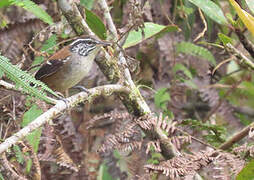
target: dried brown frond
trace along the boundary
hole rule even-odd
[[[74,124],[73,118],[70,115],[66,114],[58,118],[60,119],[56,121],[57,125],[58,125],[56,129],[58,129],[59,132],[60,130],[61,138],[65,140],[65,141],[69,141],[71,147],[70,148],[72,149],[71,152],[78,152],[82,151],[82,138],[80,134],[77,130]]]
[[[159,127],[163,130],[165,130],[168,134],[169,135],[173,134],[175,131],[175,125],[177,124],[176,120],[174,123],[171,119],[169,119],[167,115],[163,120],[163,115],[161,112],[160,115],[157,121],[157,127]]]
[[[0,159],[1,169],[0,167],[0,172],[5,178],[10,179],[32,179],[37,180],[41,179],[41,169],[40,164],[38,158],[31,145],[26,140],[18,142],[20,144],[15,146],[19,148],[19,150],[10,148],[10,149],[7,155],[4,153]],[[30,169],[29,168],[29,173],[27,173],[27,169],[28,163],[31,159],[32,161],[32,165]]]
[[[0,170],[1,174],[5,177],[9,179],[23,180],[27,180],[28,179],[23,176],[17,173],[13,168],[14,168],[12,164],[7,160],[6,155],[7,154],[3,153],[0,158],[0,165],[1,163]]]
[[[152,130],[156,124],[157,120],[157,117],[152,115],[153,114],[147,114],[143,116],[142,116],[137,119],[134,119],[134,120],[142,129],[147,130]]]
[[[227,179],[232,179],[232,177],[235,177],[241,170],[244,167],[245,161],[241,159],[237,156],[233,155],[234,154],[224,152],[220,152],[216,158],[214,159],[213,163],[215,166],[214,170],[219,171],[215,173],[214,178]]]
[[[243,153],[247,153],[249,150],[250,145],[248,148],[247,143],[244,144],[244,145],[237,147],[233,149],[233,152],[237,154]]]
[[[127,112],[121,112],[114,110],[109,113],[105,113],[102,115],[97,115],[93,117],[93,118],[88,121],[87,125],[87,129],[94,127],[100,127],[105,125],[106,124],[112,123],[120,119],[122,120],[125,119],[131,119],[132,117],[132,115]]]
[[[100,156],[95,152],[88,152],[87,154],[86,152],[85,164],[84,164],[86,169],[88,173],[89,179],[96,179],[98,175],[98,170],[100,166],[101,160]]]
[[[24,141],[24,144],[22,144],[26,147],[22,150],[25,152],[26,152],[30,151],[31,155],[29,156],[32,160],[32,172],[31,176],[32,176],[34,180],[40,180],[41,178],[41,169],[40,165],[39,160],[36,153],[34,151],[32,147],[29,143],[30,142]]]
[[[233,152],[237,154],[244,153],[245,154],[250,153],[248,154],[252,157],[254,157],[254,145],[252,145],[248,146],[246,142],[244,145],[237,147],[233,149]]]
[[[56,149],[54,150],[53,155],[55,158],[56,163],[61,166],[68,168],[76,172],[80,171],[79,170],[79,168],[77,166],[72,160],[69,156],[64,150],[62,146],[62,145],[60,146]],[[57,137],[58,142],[60,142],[60,139]]]
[[[47,122],[44,126],[42,133],[41,142],[41,146],[43,146],[44,149],[42,150],[38,153],[39,160],[46,161],[52,161],[52,154],[54,150],[56,147],[56,135],[55,135],[53,126],[50,126]],[[43,147],[39,147],[41,148]]]
[[[46,149],[45,149],[44,153],[40,154],[39,153],[40,160],[45,161],[54,162],[63,167],[65,167],[74,171],[78,173],[79,169],[66,152],[64,151],[61,140],[60,139],[57,135],[55,135],[53,131],[53,127],[50,126],[46,128],[48,130],[43,134],[47,133],[47,139],[45,136],[45,144],[44,144]]]
[[[160,128],[168,133],[168,135],[172,134],[174,133],[176,128],[175,127],[177,123],[178,122],[174,122],[166,116],[167,117],[163,118],[163,114],[161,112],[158,118],[153,114],[147,114],[137,119],[134,119],[134,120],[139,126],[145,130],[152,130],[154,128]]]
[[[190,144],[192,141],[192,137],[190,136],[172,136],[170,139],[172,144],[178,149],[180,150],[182,145],[188,143]]]
[[[134,152],[128,157],[126,159],[128,169],[128,173],[130,173],[130,174],[133,178],[133,180],[136,176],[137,175],[143,174],[143,166],[146,160],[143,155],[139,152],[136,151]]]
[[[160,172],[165,175],[170,177],[171,179],[175,179],[180,177],[181,176],[193,175],[195,174],[197,170],[213,161],[215,151],[209,151],[205,152],[201,151],[201,152],[196,153],[193,155],[187,154],[185,153],[180,156],[176,157],[173,158],[167,161],[162,162],[158,165],[149,164],[144,166],[147,172],[153,171],[158,172]]]
[[[136,140],[138,135],[139,137],[140,135],[140,130],[137,124],[135,123],[127,123],[123,129],[120,128],[116,130],[118,131],[113,135],[108,135],[105,139],[105,141],[102,146],[98,151],[101,152],[105,152],[110,151],[114,149],[116,149],[124,151],[132,151],[137,148],[140,148],[141,146],[141,142],[140,140]]]
[[[155,152],[161,152],[160,141],[158,140],[156,141],[151,141],[147,143],[146,154],[148,154],[151,148],[152,147],[153,147]]]
[[[35,20],[31,20],[21,23],[17,23],[9,26],[9,28],[0,31],[0,48],[3,54],[4,55],[11,59],[11,60],[15,65],[20,59],[21,55],[23,51],[23,46],[29,42],[31,35],[31,33],[41,29],[45,26],[42,22],[42,21],[34,19]]]
[[[140,141],[134,141],[124,144],[119,144],[116,149],[117,149],[122,152],[132,152],[137,149],[139,149],[140,151],[142,144],[142,142]]]

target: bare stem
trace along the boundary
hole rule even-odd
[[[244,64],[253,70],[254,70],[254,63],[242,53],[233,46],[233,45],[229,43],[225,45],[227,46],[227,47],[232,53],[236,54],[235,55],[239,60],[239,64]]]
[[[254,127],[254,123],[252,123],[246,127],[236,134],[232,136],[232,137],[221,145],[220,144],[219,149],[226,150],[230,148],[233,144],[239,141],[248,135],[249,131],[250,131],[251,127]]]

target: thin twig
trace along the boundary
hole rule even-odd
[[[253,126],[254,128],[254,123],[252,123],[246,127],[236,134],[234,135],[228,140],[221,145],[220,144],[219,149],[226,150],[229,148],[235,143],[239,141],[248,135],[249,131]]]
[[[241,52],[235,48],[232,44],[228,43],[227,45],[226,43],[226,46],[230,51],[234,53],[237,58],[239,59],[239,63],[240,65],[243,64],[247,65],[249,67],[253,70],[254,70],[254,63],[249,59]]]
[[[206,31],[207,31],[207,23],[203,14],[200,8],[198,8],[199,13],[202,21],[204,25],[204,30],[203,28],[202,32],[200,32],[196,38],[194,40],[195,43],[197,41],[204,36]]]
[[[6,88],[7,89],[16,90],[15,87],[15,85],[9,83],[3,80],[0,80],[0,86],[2,86]]]
[[[244,47],[249,53],[252,57],[253,59],[254,57],[254,45],[248,40],[244,34],[244,32],[239,29],[237,29],[236,27],[235,32],[238,37],[240,41]]]

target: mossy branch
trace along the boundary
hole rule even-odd
[[[123,84],[131,90],[129,94],[119,95],[128,112],[138,117],[152,112],[142,96],[139,90],[133,81],[124,56],[120,49],[116,48],[118,56],[116,57],[112,57],[105,51],[105,58],[95,62],[100,66],[98,67],[104,67],[100,69],[104,74],[110,81],[120,79]],[[170,158],[173,156],[179,155],[177,151],[172,145],[168,143],[168,138],[163,132],[160,128],[150,131],[146,132],[148,136],[151,134],[157,137],[162,142],[162,153],[165,158]],[[99,3],[101,7],[104,12],[109,30],[114,37],[112,38],[117,41],[117,32],[113,22],[110,14],[108,8],[106,1],[100,0]],[[70,5],[66,0],[59,0],[58,3],[60,8],[63,12],[63,14],[69,13],[73,13],[77,9],[75,4]],[[67,16],[65,16],[67,20],[76,33],[77,30],[75,25],[74,27],[75,21],[74,23],[74,18],[70,18]],[[118,58],[114,66],[109,66],[110,63],[106,63]],[[89,28],[85,31],[90,35],[94,35]],[[89,26],[82,20],[84,27],[83,29],[85,29]],[[77,13],[76,16],[80,16],[80,13]],[[74,7],[72,8],[62,8],[64,7]],[[119,63],[121,66],[120,68]]]

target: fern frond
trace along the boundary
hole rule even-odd
[[[11,5],[15,5],[23,8],[28,11],[32,13],[40,19],[46,23],[51,24],[53,24],[53,20],[52,19],[43,9],[33,2],[29,0],[9,0],[11,4]]]
[[[26,72],[21,70],[17,66],[13,65],[9,62],[9,59],[5,57],[0,55],[0,71],[3,71],[7,77],[11,80],[15,82],[16,86],[17,89],[21,87],[24,92],[28,94],[30,94],[41,99],[49,103],[54,103],[54,101],[53,99],[46,96],[46,93],[49,93],[55,96],[56,97],[60,97],[54,91],[49,88],[42,82],[37,80],[32,76]]]
[[[57,37],[54,33],[53,35],[49,37],[43,45],[41,49],[42,52],[46,52],[47,53],[52,54],[56,51],[52,48],[55,47],[57,48]]]
[[[69,156],[64,150],[63,147],[61,147],[57,148],[54,152],[55,157],[56,155],[56,163],[60,166],[65,167],[74,171],[77,172],[79,171],[79,168],[77,166],[72,160]]]
[[[149,172],[151,171],[160,173],[170,177],[170,179],[177,179],[181,176],[184,177],[188,175],[189,176],[194,176],[197,170],[201,169],[201,168],[206,166],[214,160],[214,155],[218,152],[214,151],[202,151],[198,152],[193,155],[185,153],[184,152],[181,156],[177,156],[169,160],[161,162],[157,165],[151,164],[145,165],[144,168]]]
[[[214,57],[210,51],[203,47],[195,45],[195,44],[188,42],[181,42],[176,45],[176,52],[179,53],[184,53],[189,54],[195,56],[202,57],[200,58],[206,59],[211,63],[214,65],[216,65],[216,62]]]

